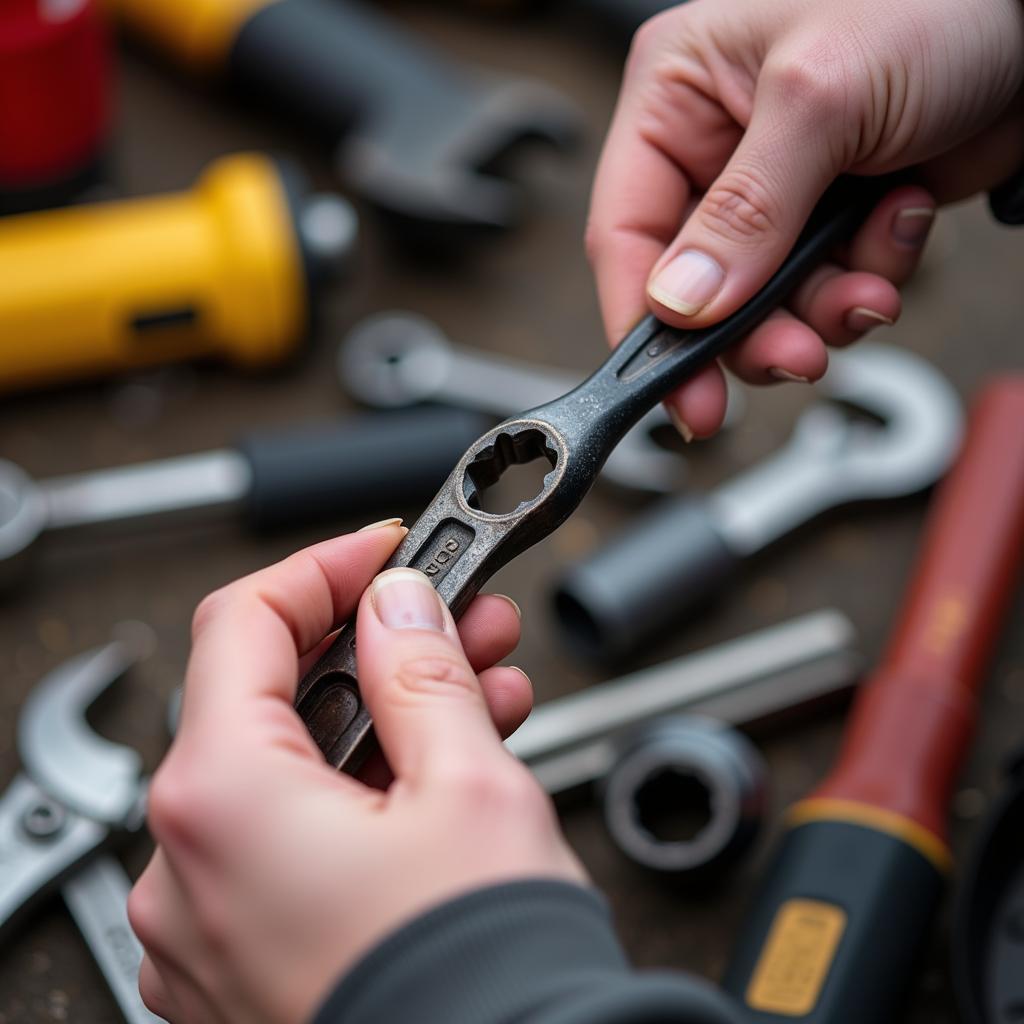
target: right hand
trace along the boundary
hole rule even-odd
[[[916,164],[919,184],[890,192],[836,262],[812,274],[783,311],[771,318],[725,358],[729,367],[748,383],[819,379],[827,368],[826,344],[847,344],[875,325],[894,322],[901,308],[898,290],[917,264],[937,202],[951,201],[1000,184],[1024,162],[1024,7],[1019,0],[693,0],[647,21],[635,38],[620,97],[596,176],[587,239],[609,341],[615,345],[647,311],[680,328],[699,328],[717,322],[749,300],[783,262],[814,205],[831,182],[842,173],[876,175]],[[719,427],[725,408],[724,378],[716,365],[684,385],[667,403],[684,436],[708,436]]]

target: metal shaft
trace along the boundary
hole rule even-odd
[[[65,881],[61,891],[66,904],[88,946],[128,1024],[159,1024],[163,1019],[150,1012],[143,1003],[139,992],[138,977],[143,955],[142,948],[131,929],[127,916],[127,900],[131,883],[119,862],[111,855],[101,855],[93,859]]]
[[[839,611],[823,610],[649,669],[640,671],[540,706],[507,742],[508,749],[530,766],[548,792],[556,793],[601,777],[615,760],[615,734],[669,712],[691,712],[710,716],[743,727],[848,690],[859,675],[861,660],[854,650],[856,635],[852,623]]]
[[[48,530],[64,530],[193,511],[232,508],[240,504],[251,486],[251,470],[243,454],[230,449],[219,449],[196,454],[99,471],[75,474],[47,479],[39,484],[46,505]]]

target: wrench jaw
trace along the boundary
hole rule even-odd
[[[134,749],[98,737],[86,724],[85,712],[95,699],[137,662],[149,654],[153,644],[153,633],[141,623],[122,623],[118,630],[119,638],[106,645],[87,652],[63,664],[40,683],[26,701],[19,720],[18,737],[19,752],[26,772],[52,799],[80,814],[111,827],[134,829],[141,825],[143,810],[142,760]]]
[[[94,699],[148,652],[154,637],[141,623],[123,623],[115,641],[78,656],[55,670],[35,688],[21,712],[18,729],[18,743],[24,769],[0,799],[0,932],[37,897],[54,886],[108,841],[114,831],[136,831],[143,823],[145,787],[141,774],[141,759],[134,750],[96,737],[86,724],[85,712]]]
[[[36,542],[46,528],[48,515],[44,496],[28,475],[17,464],[0,459],[0,595],[22,582],[26,574]]]
[[[512,80],[448,95],[438,110],[424,111],[408,104],[379,112],[357,127],[341,142],[335,157],[339,172],[411,237],[432,245],[476,234],[482,235],[510,229],[521,220],[524,204],[520,187],[497,174],[497,166],[511,150],[536,139],[562,149],[569,147],[578,136],[579,117],[574,107],[554,90],[530,80]]]

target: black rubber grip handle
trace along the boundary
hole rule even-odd
[[[698,498],[671,499],[658,502],[635,518],[623,532],[566,571],[556,585],[553,598],[556,617],[570,647],[585,658],[597,660],[626,658],[703,606],[735,578],[741,561],[717,531],[706,503]]]
[[[407,410],[351,416],[332,424],[311,425],[282,433],[252,435],[237,446],[251,466],[252,482],[245,506],[245,515],[254,528],[266,529],[376,510],[384,512],[405,505],[427,501],[438,489],[463,451],[494,422],[477,413],[441,406],[420,406]]]
[[[891,833],[840,820],[819,820],[789,830],[746,921],[722,985],[741,1003],[743,1019],[751,1024],[893,1024],[904,1019],[904,1002],[943,882],[942,872],[920,852]]]

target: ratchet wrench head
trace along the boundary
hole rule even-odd
[[[0,593],[20,580],[30,550],[45,528],[47,516],[46,504],[42,494],[31,479],[20,467],[6,460],[0,460]]]
[[[135,663],[148,655],[153,645],[153,632],[142,623],[130,622],[119,625],[115,640],[71,659],[46,676],[31,693],[22,710],[18,728],[18,747],[26,774],[48,796],[82,816],[112,826],[133,827],[141,813],[143,786],[141,782],[142,762],[136,750],[101,738],[86,723],[85,712],[95,699]]]

